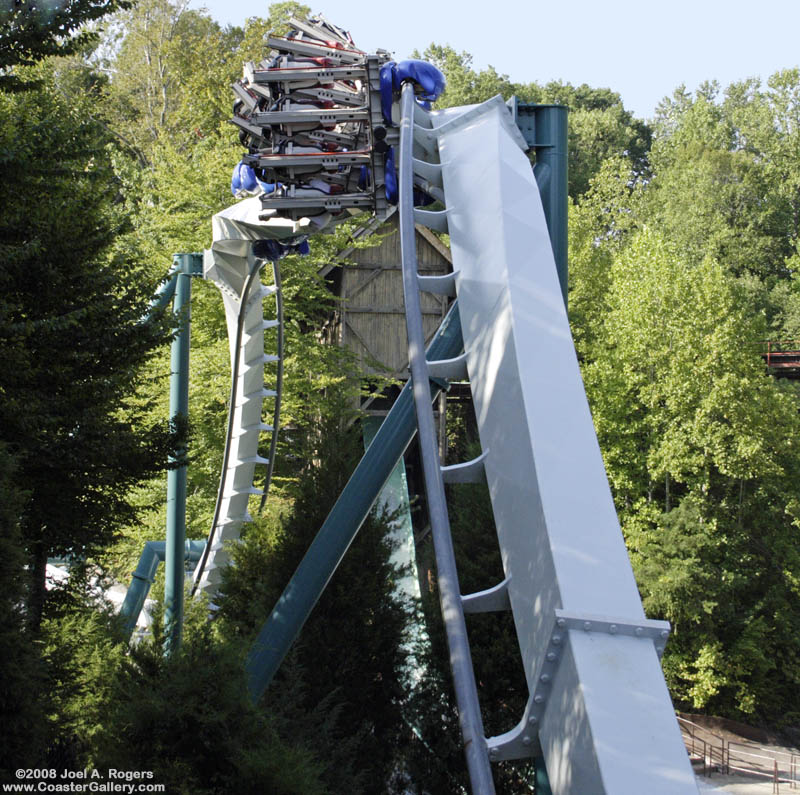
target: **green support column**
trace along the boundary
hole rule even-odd
[[[534,759],[535,771],[535,786],[534,791],[535,795],[552,795],[550,784],[543,757],[538,757]]]
[[[521,103],[515,98],[508,102],[515,121],[529,146],[535,148],[536,158],[534,170],[542,201],[565,304],[567,306],[568,277],[568,107],[560,105],[544,105]]]
[[[166,634],[166,649],[168,653],[177,650],[180,646],[183,620],[186,496],[187,469],[185,465],[168,470],[165,568],[164,619]],[[187,420],[188,414],[190,326],[191,276],[202,273],[202,254],[176,254],[173,258],[173,269],[177,275],[173,305],[173,313],[176,319],[178,331],[172,343],[171,352],[170,402],[170,421]],[[187,452],[186,448],[176,451],[176,456],[170,459],[171,463],[182,460]]]

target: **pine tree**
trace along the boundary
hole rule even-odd
[[[295,743],[313,735],[313,746],[327,766],[323,778],[331,792],[382,793],[389,792],[402,747],[411,732],[403,717],[405,654],[402,647],[411,611],[394,589],[398,572],[391,563],[386,523],[372,516],[366,521],[307,622],[291,654],[268,689],[264,701],[266,708],[284,714],[284,730]],[[363,450],[357,426],[347,429],[345,419],[351,412],[352,401],[332,387],[316,404],[325,406],[316,426],[303,428],[294,438],[297,456],[304,464],[297,482],[292,509],[281,521],[257,523],[248,530],[243,546],[236,550],[235,563],[224,582],[221,612],[229,631],[248,635],[259,629],[324,520]]]
[[[27,494],[19,515],[20,532],[33,575],[27,614],[35,627],[42,618],[47,556],[68,554],[81,559],[98,551],[110,542],[121,525],[136,515],[126,496],[133,484],[164,467],[171,442],[166,425],[140,425],[134,407],[138,368],[166,339],[163,323],[143,321],[153,285],[138,269],[109,255],[110,246],[126,221],[115,208],[115,183],[106,152],[108,137],[89,115],[93,87],[89,84],[82,104],[67,100],[56,90],[39,90],[0,96],[3,181],[0,196],[4,211],[0,220],[0,252],[4,265],[0,275],[0,437],[17,462],[15,481]],[[59,76],[55,67],[43,64],[31,73],[56,86]]]

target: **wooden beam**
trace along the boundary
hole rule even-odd
[[[380,219],[376,214],[362,226],[357,229],[350,238],[356,240],[364,236],[374,233],[376,229],[391,217],[396,210],[396,207],[391,206],[386,216]],[[336,267],[341,267],[343,261],[347,259],[357,246],[350,245],[337,254],[334,262],[325,265],[317,271],[321,276],[325,276]]]
[[[346,326],[360,343],[369,357],[376,363],[383,365],[377,357],[372,351],[367,343],[359,332],[353,327],[349,321],[346,321]]]
[[[380,314],[405,315],[404,307],[400,306],[390,307],[358,306],[353,306],[347,305],[347,314],[369,314],[367,313]],[[441,309],[423,309],[421,314],[441,317]]]
[[[377,266],[365,279],[348,292],[347,299],[350,300],[355,295],[362,291],[365,287],[380,275],[386,270],[383,266]]]
[[[421,236],[449,263],[452,270],[452,256],[448,247],[428,228],[419,224],[415,224],[415,231]]]

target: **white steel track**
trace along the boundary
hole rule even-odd
[[[279,326],[278,318],[264,320],[263,299],[276,294],[279,282],[276,269],[273,285],[262,284],[259,274],[263,262],[254,258],[251,239],[228,239],[228,230],[221,244],[206,252],[204,259],[204,277],[214,283],[221,291],[225,308],[233,376],[226,443],[224,452],[219,492],[214,517],[205,552],[194,573],[193,594],[204,593],[212,603],[220,584],[222,569],[230,561],[230,544],[238,540],[242,525],[252,520],[247,507],[252,495],[264,495],[264,490],[254,486],[255,466],[266,465],[271,473],[270,460],[259,455],[259,442],[263,432],[274,434],[270,449],[273,456],[276,428],[262,421],[264,398],[279,400],[278,392],[264,386],[264,363],[280,360],[278,355],[264,353],[264,330]]]
[[[417,221],[449,232],[468,371],[506,579],[497,588],[461,601],[492,609],[508,601],[512,610],[530,694],[525,712],[507,734],[486,740],[490,760],[533,756],[541,747],[553,792],[559,795],[675,795],[698,792],[658,660],[669,632],[667,623],[646,620],[615,511],[583,387],[537,186],[519,133],[500,97],[478,106],[419,116],[415,140],[416,173],[435,178],[437,169],[429,167],[438,155],[447,210],[439,215],[415,211]]]

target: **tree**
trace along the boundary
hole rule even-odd
[[[695,266],[687,265],[673,245],[646,228],[614,260],[605,319],[592,360],[583,371],[606,466],[646,609],[673,622],[674,632],[663,662],[673,696],[680,704],[721,714],[779,722],[788,719],[800,675],[797,645],[776,637],[777,629],[798,608],[797,502],[791,488],[800,464],[795,441],[800,430],[795,393],[776,384],[764,371],[757,342],[763,338],[763,317],[753,316],[741,286],[719,264],[707,258]]]
[[[232,57],[241,31],[225,31],[205,13],[187,9],[187,3],[180,0],[146,0],[119,14],[116,23],[125,33],[107,65],[111,76],[105,98],[105,115],[122,142],[135,153],[140,165],[152,165],[155,148],[163,141],[187,150],[192,139],[200,139],[229,115],[228,88],[242,66]]]
[[[535,83],[513,85],[513,91],[522,101],[543,104],[560,104],[569,107],[568,147],[569,151],[569,195],[575,200],[587,191],[592,180],[608,159],[623,158],[628,161],[631,171],[639,178],[647,177],[649,170],[648,156],[652,139],[652,132],[646,122],[634,118],[631,112],[625,109],[619,94],[607,88],[593,88],[585,84],[576,87],[559,81],[552,81],[542,86]]]
[[[498,94],[508,97],[513,93],[511,83],[507,75],[498,74],[492,65],[477,73],[472,66],[472,55],[466,52],[457,53],[450,45],[439,45],[431,43],[421,55],[415,51],[412,56],[428,61],[437,67],[444,75],[446,79],[445,91],[437,101],[437,107],[441,108],[482,102]]]
[[[0,712],[3,716],[0,726],[0,781],[13,780],[12,771],[22,766],[41,764],[39,752],[43,745],[46,730],[44,709],[39,695],[42,691],[43,672],[33,635],[27,631],[23,606],[27,600],[28,583],[24,573],[25,557],[19,530],[19,515],[26,496],[15,482],[14,463],[4,446],[0,445],[0,644],[4,650],[0,665]]]
[[[99,673],[99,679],[108,685],[104,713],[88,739],[89,759],[93,767],[151,771],[153,784],[164,784],[167,792],[191,795],[215,795],[219,793],[294,795],[320,795],[325,791],[319,780],[320,765],[311,751],[284,743],[277,735],[273,722],[252,704],[247,693],[240,645],[219,640],[208,623],[206,605],[197,605],[187,618],[187,628],[181,650],[165,658],[163,651],[163,635],[158,624],[152,638],[139,645],[115,665]]]
[[[43,65],[34,73],[49,82],[52,89],[0,96],[4,180],[1,188],[4,211],[0,226],[4,267],[0,276],[0,394],[0,438],[17,461],[15,480],[27,494],[18,523],[33,574],[28,616],[35,627],[41,619],[45,588],[45,564],[49,555],[68,554],[81,558],[101,550],[136,513],[126,498],[129,487],[164,467],[172,442],[166,425],[140,426],[133,405],[137,368],[166,340],[162,324],[142,321],[153,284],[137,268],[107,256],[110,245],[124,220],[115,210],[114,180],[104,148],[109,138],[86,114],[91,95],[79,106],[57,92],[58,72]]]
[[[636,119],[624,108],[620,95],[605,88],[596,89],[584,84],[577,87],[556,80],[542,86],[534,82],[525,84],[511,82],[507,75],[498,74],[492,66],[477,72],[472,66],[472,56],[466,52],[458,53],[451,47],[432,44],[421,54],[413,54],[435,64],[446,77],[446,89],[437,102],[438,107],[479,103],[499,94],[507,99],[514,95],[526,103],[566,105],[570,110],[568,136],[569,162],[569,196],[576,198],[583,194],[605,160],[615,157],[625,157],[637,173],[644,175],[647,171],[647,155],[651,141],[651,131],[645,122]]]
[[[100,61],[110,76],[102,109],[103,117],[126,149],[135,154],[139,167],[152,168],[159,156],[159,147],[165,146],[188,157],[196,144],[209,137],[218,138],[223,124],[230,157],[234,160],[237,144],[234,129],[228,125],[234,98],[229,86],[241,75],[243,63],[249,61],[259,62],[268,55],[264,37],[269,32],[284,34],[290,17],[305,18],[310,12],[307,6],[294,2],[270,4],[268,18],[249,17],[243,27],[222,27],[205,12],[189,9],[186,0],[143,0],[132,7],[120,12],[113,18]]]
[[[595,355],[594,344],[605,320],[608,296],[612,281],[611,263],[629,241],[631,234],[643,224],[642,209],[645,182],[634,171],[626,157],[608,158],[591,180],[590,187],[577,202],[569,202],[569,310],[572,335],[580,359],[591,361]]]
[[[650,194],[652,201],[651,216],[671,239],[680,245],[691,262],[699,262],[706,254],[726,264],[735,275],[750,273],[772,284],[790,275],[787,260],[796,252],[798,212],[796,140],[798,73],[790,70],[771,76],[767,92],[754,79],[729,86],[724,101],[720,101],[718,83],[703,83],[694,98],[681,87],[659,106],[655,126],[655,139],[651,159],[655,173]]]
[[[389,561],[391,551],[386,523],[372,516],[365,522],[307,622],[292,652],[265,694],[264,708],[281,714],[284,736],[298,742],[314,732],[314,746],[326,766],[323,779],[331,792],[382,793],[393,790],[390,784],[411,732],[402,713],[406,676],[404,646],[411,609],[394,590],[398,572]],[[223,582],[220,612],[226,631],[249,637],[260,628],[320,527],[363,449],[357,426],[345,430],[343,419],[352,413],[352,402],[335,386],[316,402],[329,404],[319,417],[317,427],[303,427],[294,439],[297,455],[305,464],[293,492],[294,503],[286,515],[250,525],[242,546],[234,548],[235,563]]]
[[[0,6],[0,91],[17,90],[36,85],[38,81],[29,73],[20,73],[18,68],[31,65],[49,56],[68,55],[84,51],[98,37],[96,32],[86,24],[100,19],[118,8],[126,8],[131,4],[126,0],[68,0],[62,3],[54,4],[41,0],[9,0]]]

